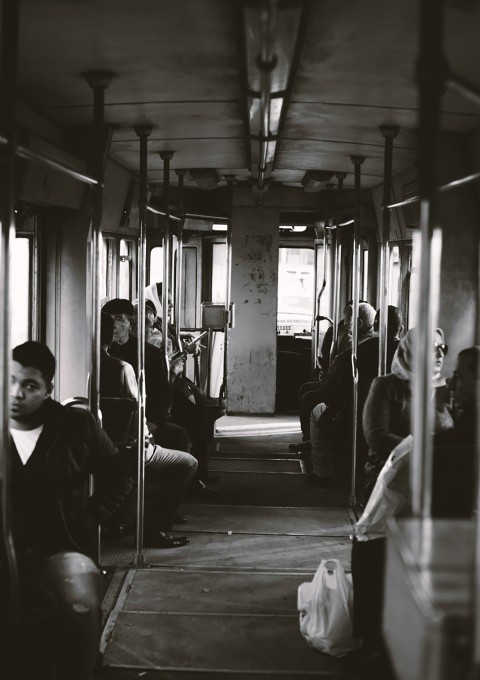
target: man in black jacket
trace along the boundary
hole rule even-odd
[[[12,509],[12,531],[18,567],[21,595],[25,604],[23,622],[29,631],[28,642],[37,645],[37,677],[43,677],[40,666],[54,665],[58,679],[85,680],[91,678],[96,663],[100,636],[102,587],[100,574],[94,560],[98,525],[112,516],[133,488],[133,480],[129,461],[118,451],[89,413],[64,407],[50,398],[56,361],[47,346],[37,342],[27,342],[13,349],[10,410]],[[89,494],[89,474],[94,477],[94,495]]]

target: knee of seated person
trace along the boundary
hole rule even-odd
[[[41,563],[35,576],[36,588],[42,604],[53,612],[59,614],[63,620],[67,617],[77,618],[83,615],[87,618],[101,614],[102,588],[102,582],[98,569],[92,559],[83,554],[75,552],[61,552],[48,557]]]

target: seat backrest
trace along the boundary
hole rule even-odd
[[[105,431],[113,442],[117,445],[126,446],[131,445],[135,442],[136,436],[136,427],[137,401],[132,398],[126,398],[100,397],[100,408],[102,415],[102,426]]]

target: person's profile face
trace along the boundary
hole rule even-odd
[[[113,342],[120,344],[124,344],[128,341],[131,328],[131,322],[129,318],[126,314],[114,314],[110,316],[114,320]]]
[[[51,383],[47,383],[42,373],[39,369],[31,367],[25,367],[13,360],[12,365],[10,388],[10,417],[14,420],[22,420],[28,417],[38,410],[45,400],[49,397],[52,387]]]

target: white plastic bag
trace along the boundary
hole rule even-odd
[[[411,452],[413,448],[413,438],[410,434],[396,446],[391,453],[380,473],[370,497],[361,516],[355,526],[355,535],[358,541],[364,541],[387,536],[387,521],[407,507],[409,503],[409,461]]]
[[[322,560],[312,581],[301,584],[298,589],[298,599],[297,606],[300,611],[300,630],[308,644],[320,651],[336,657],[340,657],[359,647],[359,641],[353,638],[352,625],[353,587],[342,566],[336,558],[330,560]]]

